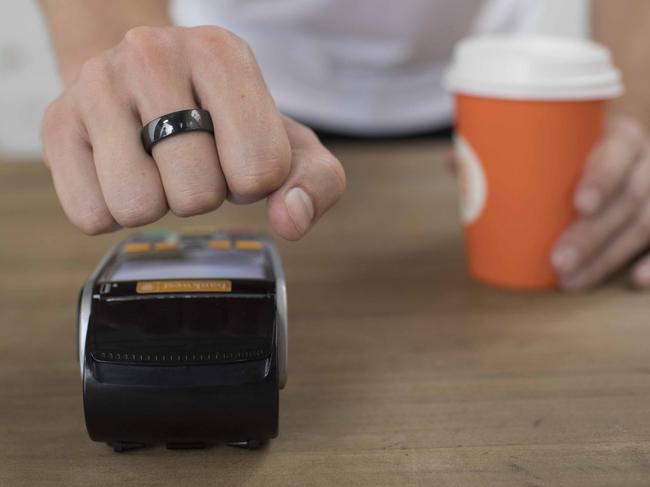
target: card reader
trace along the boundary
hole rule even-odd
[[[285,386],[287,375],[287,311],[285,282],[278,250],[265,236],[217,232],[189,233],[165,232],[133,235],[106,254],[81,290],[79,302],[78,349],[86,426],[91,440],[107,443],[118,451],[155,444],[164,444],[169,448],[195,448],[217,443],[225,443],[251,448],[258,447],[277,435],[279,391]]]

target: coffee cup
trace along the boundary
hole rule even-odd
[[[477,280],[503,287],[517,289],[542,289],[556,287],[558,277],[550,262],[551,250],[558,237],[575,219],[574,192],[589,154],[602,135],[608,101],[623,93],[620,75],[613,65],[608,50],[599,44],[585,40],[564,38],[506,36],[484,36],[465,39],[458,44],[446,76],[447,86],[454,95],[456,116],[455,149],[459,172],[461,211],[465,232],[465,247],[468,270]]]

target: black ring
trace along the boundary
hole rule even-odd
[[[196,131],[203,131],[214,133],[213,123],[209,112],[201,109],[195,108],[170,113],[157,118],[144,125],[141,131],[141,138],[143,146],[147,153],[151,154],[153,145],[165,138],[185,132]]]

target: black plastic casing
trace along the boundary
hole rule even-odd
[[[86,339],[82,377],[84,411],[87,430],[91,439],[112,445],[133,444],[140,445],[165,444],[183,448],[217,443],[262,444],[278,435],[279,386],[277,363],[278,353],[276,327],[275,282],[232,280],[232,294],[168,295],[163,297],[135,295],[135,283],[95,283]],[[247,300],[239,314],[225,315],[235,322],[226,324],[235,331],[240,327],[236,320],[241,314],[243,327],[255,300],[264,304],[264,313],[257,315],[266,338],[248,343],[240,341],[235,346],[217,351],[213,346],[220,343],[219,337],[212,339],[202,331],[202,340],[187,341],[188,329],[175,330],[171,304],[183,300],[184,309],[194,309],[192,302],[223,303],[236,299]],[[161,316],[169,316],[170,329],[165,329],[160,343],[152,345],[139,334],[136,327],[122,326],[114,317],[113,328],[119,330],[118,339],[108,339],[98,333],[105,318],[103,308],[111,299],[135,303],[145,299],[157,303],[153,309]],[[138,318],[148,326],[156,325],[156,319]],[[131,349],[116,348],[128,343]]]
[[[121,442],[133,442],[147,444],[244,442],[254,440],[263,442],[278,435],[278,387],[274,355],[269,359],[229,364],[173,366],[155,366],[101,363],[88,356],[84,368],[83,385],[84,408],[87,430],[91,439],[108,443]]]
[[[97,285],[91,308],[83,373],[83,395],[86,426],[91,439],[108,443],[185,444],[239,443],[253,440],[262,443],[277,436],[279,388],[278,384],[275,321],[262,325],[269,327],[268,333],[272,340],[268,348],[245,347],[223,352],[207,354],[204,346],[178,353],[164,350],[118,353],[92,339],[98,325],[97,308],[101,309],[101,285]],[[267,305],[275,302],[275,296],[260,283],[236,282],[233,286],[235,291],[247,293],[255,292]],[[237,299],[237,296],[211,296],[180,297],[191,307],[192,301],[227,300]],[[159,307],[169,306],[171,299],[158,299]],[[174,346],[173,332],[166,340],[166,347]],[[275,316],[275,305],[265,316]],[[120,287],[132,288],[128,283]],[[120,294],[119,288],[111,294]]]

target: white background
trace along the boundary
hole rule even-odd
[[[55,98],[60,89],[60,85],[51,54],[45,28],[35,0],[0,0],[0,154],[29,158],[39,157],[40,149],[39,128],[41,115],[49,100]]]

